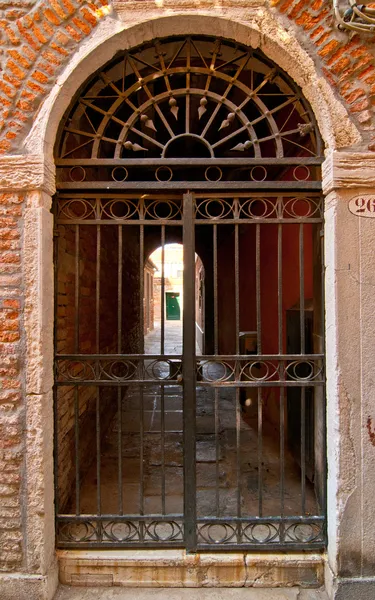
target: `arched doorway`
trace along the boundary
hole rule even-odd
[[[120,55],[88,80],[63,120],[56,148],[58,194],[55,201],[56,247],[56,308],[55,453],[58,544],[62,547],[185,547],[189,550],[321,548],[325,540],[324,360],[321,241],[322,209],[320,165],[322,161],[321,142],[311,110],[292,81],[261,53],[226,40],[191,36],[157,40]],[[182,352],[167,354],[163,329],[158,353],[145,352],[144,268],[151,249],[173,242],[184,244],[183,329]],[[204,320],[204,348],[201,355],[196,351],[197,273],[196,251],[205,267],[201,304]],[[159,405],[157,429],[150,421],[150,402]],[[177,436],[172,449],[168,447],[166,433]],[[108,495],[108,472],[115,484]]]

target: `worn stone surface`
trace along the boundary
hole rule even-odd
[[[83,590],[66,586],[61,586],[58,591],[54,600],[151,600],[151,598],[158,600],[327,600],[326,593],[322,590],[301,590],[297,588],[265,590],[237,589],[215,589],[185,590],[181,589],[177,591],[169,589],[157,589],[153,590],[147,589],[105,589],[91,588]]]
[[[323,556],[316,554],[304,555],[260,554],[224,553],[188,555],[184,550],[134,550],[112,551],[59,551],[60,581],[65,584],[87,586],[103,585],[142,588],[152,587],[179,588],[215,587],[240,588],[269,588],[301,586],[308,588],[319,588],[323,582]]]
[[[0,151],[19,153],[28,131],[32,128],[24,147],[33,155],[28,162],[19,154],[1,159],[0,163],[0,252],[0,319],[1,380],[0,401],[1,531],[0,570],[15,572],[14,576],[0,575],[0,598],[37,600],[51,598],[56,581],[53,557],[54,540],[52,466],[51,346],[52,328],[51,257],[52,233],[49,196],[40,193],[24,195],[34,189],[53,193],[52,149],[60,117],[83,80],[118,50],[157,36],[186,32],[223,35],[260,48],[296,80],[312,104],[327,146],[353,150],[326,158],[324,186],[327,196],[325,229],[327,328],[329,507],[329,559],[333,573],[349,577],[331,590],[338,600],[374,597],[372,580],[374,539],[373,502],[375,491],[373,372],[374,368],[373,316],[374,294],[374,220],[363,222],[347,210],[348,199],[357,193],[373,191],[373,156],[365,151],[373,148],[375,75],[373,38],[339,33],[333,25],[330,0],[281,0],[225,3],[211,4],[128,2],[115,16],[104,2],[45,1],[3,4],[0,24],[3,68],[0,83],[1,120]],[[47,164],[40,158],[44,149],[48,156]],[[300,600],[311,592],[301,592]],[[364,576],[362,581],[349,578]]]
[[[61,70],[85,39],[89,37],[106,15],[111,14],[111,5],[105,0],[96,0],[92,2],[67,2],[60,4],[54,1],[38,0],[20,8],[16,3],[10,2],[0,23],[3,34],[3,74],[0,82],[2,111],[0,124],[1,132],[0,149],[4,152],[19,145],[30,127],[35,110],[46,97]],[[339,32],[335,26],[330,0],[309,0],[304,2],[288,0],[254,1],[245,3],[241,0],[219,7],[223,15],[236,10],[242,15],[247,11],[255,13],[263,8],[282,22],[284,29],[292,28],[313,59],[319,64],[323,76],[328,85],[337,89],[353,118],[361,129],[368,146],[373,147],[374,113],[372,100],[375,77],[371,51],[371,41],[358,35],[352,36]],[[162,17],[177,11],[211,12],[216,6],[209,2],[196,3],[191,0],[177,3],[168,1],[163,3],[123,2],[114,3],[117,14],[127,22],[134,11],[141,11],[148,18]]]

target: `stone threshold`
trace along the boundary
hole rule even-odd
[[[302,554],[238,553],[207,553],[187,554],[185,550],[119,550],[57,550],[60,582],[65,585],[91,587],[110,587],[114,586],[129,587],[159,588],[240,587],[287,587],[320,588],[324,582],[325,555],[317,553]]]

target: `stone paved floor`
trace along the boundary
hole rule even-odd
[[[74,588],[61,586],[58,591],[54,600],[328,600],[326,593],[322,590],[303,590],[298,588],[280,589],[243,588],[239,589],[232,588],[190,589],[145,589],[135,588],[131,589],[117,588]]]

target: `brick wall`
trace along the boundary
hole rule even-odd
[[[353,118],[364,132],[370,150],[375,151],[375,67],[374,52],[375,48],[373,36],[355,34],[347,32],[340,32],[337,28],[332,9],[332,0],[270,0],[270,4],[281,16],[286,27],[293,27],[297,34],[299,39],[312,57],[328,82],[343,100]]]
[[[57,310],[57,353],[62,354],[94,354],[98,352],[96,341],[96,331],[97,229],[91,226],[80,226],[79,245],[79,309],[75,308],[76,249],[75,226],[58,226],[58,287]],[[118,353],[118,288],[117,284],[118,260],[118,228],[101,226],[100,263],[99,353]],[[75,388],[63,386],[57,389],[58,488],[59,510],[63,512],[75,511],[74,501],[76,485],[75,465],[76,461],[75,438]],[[133,231],[127,231],[123,243],[123,267],[124,271],[122,315],[122,351],[133,353],[138,351],[139,328],[138,257]],[[79,417],[79,460],[81,482],[96,456],[96,404],[97,388],[80,386],[78,390],[77,397]],[[117,390],[111,387],[99,388],[101,435],[103,439],[117,408]],[[78,334],[79,346],[75,347],[76,320],[79,324]],[[79,374],[83,367],[78,362],[73,372]]]
[[[0,153],[9,153],[21,145],[43,100],[55,82],[58,75],[84,39],[91,34],[97,23],[109,13],[109,0],[30,0],[21,7],[14,1],[3,11],[0,20],[0,45],[2,52],[2,71],[0,75]],[[353,35],[339,31],[333,17],[332,0],[270,0],[269,5],[288,29],[293,26],[299,39],[316,63],[322,74],[342,98],[353,118],[364,132],[370,149],[375,151],[375,70],[373,37],[364,35]]]

